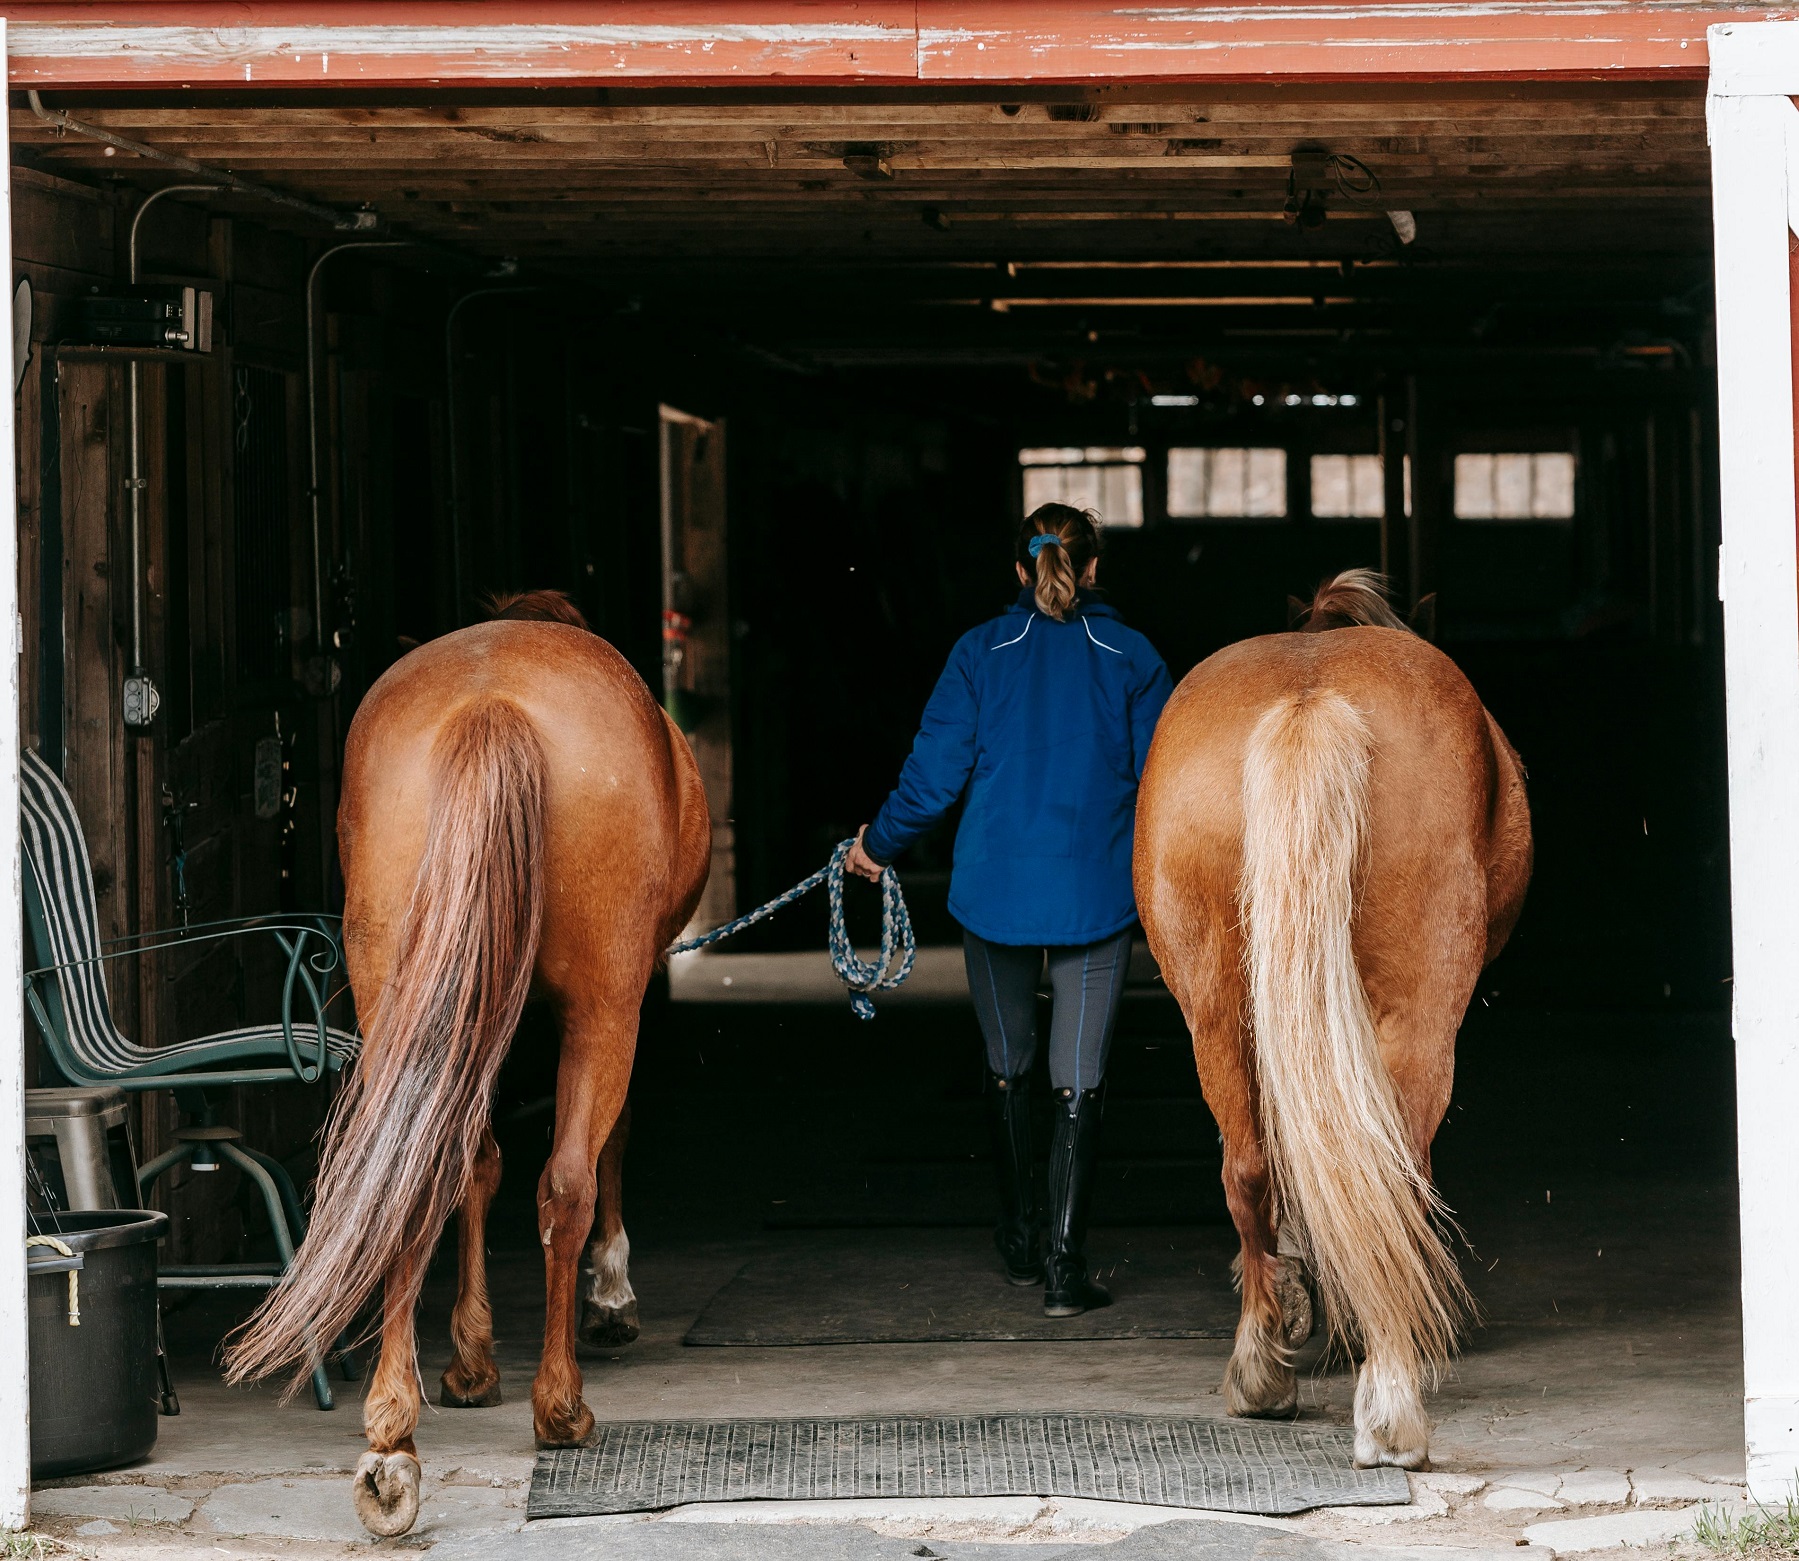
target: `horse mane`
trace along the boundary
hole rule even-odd
[[[585,630],[591,630],[583,614],[566,593],[551,588],[525,591],[493,593],[486,598],[484,603],[492,620],[560,622]]]
[[[1353,626],[1380,626],[1410,633],[1415,631],[1393,610],[1388,598],[1388,581],[1378,571],[1366,568],[1352,568],[1341,572],[1321,584],[1309,606],[1289,597],[1294,610],[1292,626],[1300,632],[1319,632]]]

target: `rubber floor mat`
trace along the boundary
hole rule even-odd
[[[1280,1516],[1322,1506],[1405,1504],[1411,1499],[1407,1477],[1395,1469],[1358,1470],[1352,1464],[1350,1431],[1338,1428],[1123,1414],[1081,1413],[940,1417],[627,1422],[598,1425],[591,1447],[539,1453],[527,1508],[529,1518],[599,1515],[666,1508],[693,1503],[764,1499],[813,1501],[879,1497],[940,1498],[1022,1495],[1071,1497]]]

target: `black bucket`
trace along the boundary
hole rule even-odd
[[[69,1266],[50,1247],[30,1247],[29,1308],[30,1439],[33,1476],[68,1475],[118,1466],[146,1457],[156,1442],[159,1400],[157,1370],[157,1242],[166,1232],[169,1217],[155,1210],[76,1211],[33,1218],[31,1233],[54,1236],[81,1257],[76,1286],[80,1325],[69,1325]],[[46,1261],[63,1271],[34,1271]]]

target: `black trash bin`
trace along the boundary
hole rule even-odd
[[[34,1476],[68,1475],[118,1466],[145,1457],[155,1445],[158,1421],[157,1336],[157,1241],[167,1230],[168,1215],[150,1210],[101,1210],[33,1216],[30,1233],[54,1236],[78,1255],[81,1265],[77,1273],[79,1326],[69,1325],[69,1264],[51,1248],[36,1245],[28,1250],[31,1463]]]

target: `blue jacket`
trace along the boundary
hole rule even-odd
[[[965,792],[967,801],[956,839],[948,908],[962,925],[988,941],[1016,945],[1078,945],[1117,934],[1136,920],[1131,871],[1136,795],[1156,722],[1172,690],[1169,673],[1148,640],[1122,623],[1110,606],[1082,592],[1075,617],[1063,624],[1038,612],[1027,589],[1007,613],[960,638],[927,705],[917,738],[895,789],[867,831],[864,847],[876,861],[889,862],[942,818]]]

